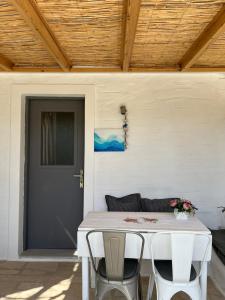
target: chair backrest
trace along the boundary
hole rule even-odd
[[[157,243],[160,243],[159,239],[165,238],[169,238],[170,248],[171,252],[172,268],[173,282],[181,282],[183,283],[191,281],[190,280],[191,269],[193,260],[193,254],[195,246],[196,241],[197,241],[196,237],[199,236],[204,240],[202,246],[203,244],[204,249],[201,249],[202,253],[203,253],[202,262],[204,261],[208,252],[210,243],[210,236],[205,234],[183,233],[174,233],[163,232],[157,233],[152,235],[150,243],[152,259],[153,271],[155,274],[155,268],[154,259],[155,251],[157,248]],[[201,267],[197,275],[200,276],[201,272]]]
[[[139,237],[141,242],[140,247],[140,253],[138,271],[139,273],[143,254],[144,244],[144,237],[140,233],[136,232],[129,231],[101,230],[92,230],[87,233],[86,237],[93,269],[94,269],[96,273],[98,272],[96,264],[92,253],[92,249],[91,245],[90,236],[95,233],[102,233],[103,242],[104,246],[105,261],[106,265],[106,276],[109,281],[123,281],[124,275],[124,259],[125,255],[126,235],[129,234],[135,235]]]

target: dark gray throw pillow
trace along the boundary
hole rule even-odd
[[[170,200],[177,199],[177,200],[180,199],[175,197],[173,198],[155,199],[141,198],[141,205],[142,211],[147,212],[173,212],[174,209],[169,205]]]
[[[140,194],[136,193],[138,194],[132,194],[119,198],[113,196],[107,195],[105,197],[108,209],[108,211],[125,211],[136,212],[141,211],[141,207],[140,198],[141,198]]]

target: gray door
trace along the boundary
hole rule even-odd
[[[27,114],[28,118],[27,125],[27,186],[26,229],[26,249],[71,249],[76,248],[76,232],[78,227],[82,220],[83,214],[83,189],[80,185],[80,178],[73,175],[78,175],[82,172],[84,163],[84,99],[80,98],[36,98],[32,97],[27,99],[28,107]]]

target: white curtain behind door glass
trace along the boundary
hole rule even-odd
[[[41,164],[44,165],[55,165],[56,163],[56,113],[52,112],[42,112],[41,133],[41,139],[42,139],[41,143],[42,147],[41,151]]]

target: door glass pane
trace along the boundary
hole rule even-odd
[[[74,165],[74,112],[42,112],[41,115],[41,165]]]

